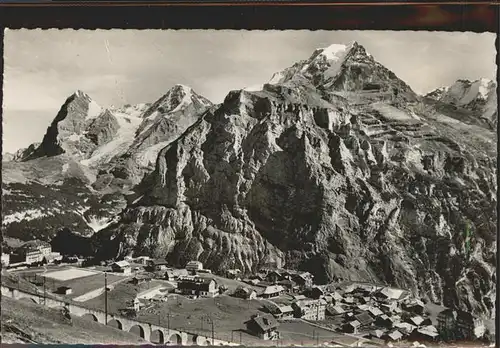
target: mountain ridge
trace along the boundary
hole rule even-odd
[[[493,316],[496,291],[495,283],[496,171],[496,134],[485,126],[467,123],[471,115],[461,118],[454,113],[444,114],[430,98],[421,98],[403,81],[368,54],[360,44],[317,50],[307,59],[285,69],[260,88],[230,91],[221,105],[208,105],[201,99],[180,129],[167,120],[187,116],[178,108],[184,97],[174,98],[175,93],[152,104],[141,134],[156,124],[158,137],[142,139],[137,143],[162,144],[149,171],[136,171],[134,154],[117,156],[119,162],[99,169],[97,182],[103,190],[119,179],[130,182],[121,188],[135,192],[112,221],[108,220],[88,239],[88,250],[102,259],[119,259],[131,254],[147,254],[168,259],[172,264],[181,266],[195,258],[217,272],[231,267],[251,271],[268,264],[312,271],[320,283],[338,280],[376,281],[406,288],[429,297],[431,301],[489,317]],[[467,225],[473,234],[467,241],[463,233]],[[163,137],[165,131],[172,131],[170,138]],[[164,101],[166,110],[160,110]]]

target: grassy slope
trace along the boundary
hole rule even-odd
[[[60,311],[23,301],[15,300],[10,298],[2,297],[1,301],[2,325],[2,331],[3,335],[2,339],[3,343],[18,342],[55,343],[78,344],[138,344],[145,341],[133,334],[102,325],[92,321],[76,317],[73,317],[73,325],[65,321]]]

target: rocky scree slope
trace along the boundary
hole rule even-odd
[[[135,183],[141,180],[143,175],[154,168],[150,159],[156,157],[161,148],[177,137],[190,125],[195,122],[201,113],[212,104],[187,86],[176,85],[155,103],[104,109],[83,92],[77,91],[68,98],[49,127],[41,143],[36,143],[3,160],[2,173],[3,218],[2,225],[6,235],[26,240],[33,238],[50,239],[63,227],[84,235],[89,235],[109,225],[126,204],[126,196]]]
[[[92,236],[101,258],[122,257],[128,254],[148,254],[165,257],[182,267],[187,260],[199,259],[216,272],[235,267],[248,271],[269,264],[312,271],[319,282],[342,279],[383,282],[409,289],[434,302],[465,309],[487,317],[494,315],[496,256],[496,134],[484,128],[468,125],[440,113],[433,106],[423,102],[404,82],[374,60],[359,44],[318,49],[311,57],[276,75],[259,91],[231,91],[220,107],[208,111],[181,136],[160,151],[155,169],[137,188],[138,198],[122,213],[119,222]]]

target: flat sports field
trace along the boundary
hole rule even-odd
[[[56,280],[61,281],[65,281],[94,275],[98,272],[96,272],[83,269],[71,268],[70,269],[66,269],[64,270],[46,273],[43,275],[47,278],[55,279]]]

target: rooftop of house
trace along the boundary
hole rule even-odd
[[[430,337],[437,337],[439,334],[435,326],[431,325],[423,327],[417,329],[417,332]]]
[[[367,312],[371,312],[369,313],[375,316],[379,316],[384,314],[383,313],[380,309],[376,307],[370,306],[367,310],[369,311]]]
[[[359,327],[362,324],[357,320],[353,320],[355,321],[352,321],[348,323],[346,324],[355,328]]]
[[[253,292],[255,292],[255,290],[252,290],[248,288],[244,287],[239,287],[236,289],[236,293],[240,293],[251,294]]]
[[[113,263],[112,266],[119,266],[117,267],[123,268],[130,267],[130,263],[128,261],[124,261],[124,260],[122,261],[118,261]]]
[[[199,261],[189,261],[186,265],[186,267],[191,266],[199,266],[203,264]]]
[[[423,317],[419,316],[415,316],[409,319],[413,324],[414,324],[418,326],[423,322],[426,320]]]
[[[389,337],[394,340],[398,340],[402,338],[403,336],[403,334],[397,330],[395,330],[390,332],[386,335]]]
[[[253,322],[259,327],[261,331],[265,332],[272,329],[276,329],[279,325],[278,321],[271,315],[269,314],[265,314],[263,315],[259,315],[254,317],[248,321],[246,322],[248,323]]]
[[[345,311],[341,306],[337,305],[335,306],[328,306],[328,311],[332,313],[341,314],[345,312]]]
[[[205,284],[211,284],[209,283],[214,282],[216,283],[214,279],[210,278],[204,278],[197,276],[180,276],[178,279],[178,283],[186,283]]]
[[[269,285],[271,286],[266,286],[264,290],[260,293],[263,294],[273,294],[284,291],[285,290],[282,286],[278,285]]]
[[[402,299],[406,297],[408,293],[404,290],[400,289],[386,287],[377,292],[381,295],[389,299],[394,300],[398,300]]]
[[[289,313],[294,311],[292,307],[293,306],[288,305],[286,306],[278,307],[278,310],[282,313]]]
[[[374,320],[368,312],[362,312],[354,316],[358,321],[364,325],[368,325],[372,323]]]
[[[155,260],[150,260],[151,263],[155,266],[169,265],[168,264],[168,262],[166,260],[162,259],[153,259]]]

